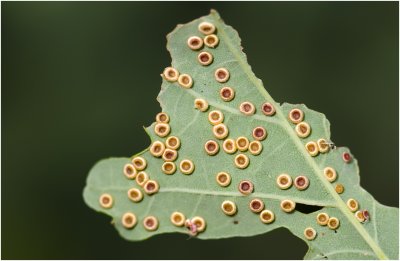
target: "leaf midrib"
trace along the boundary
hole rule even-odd
[[[233,45],[230,38],[226,34],[217,12],[212,10],[211,14],[214,18],[217,24],[218,31],[221,38],[238,61],[239,65],[243,70],[249,79],[259,91],[263,97],[275,105],[276,112],[276,116],[280,118],[283,122],[282,127],[287,132],[299,151],[304,157],[306,162],[310,165],[316,175],[320,180],[337,204],[336,207],[347,217],[350,222],[374,252],[379,259],[389,259],[377,243],[372,238],[362,225],[354,218],[353,213],[349,210],[344,202],[334,190],[330,183],[322,176],[321,171],[316,163],[306,151],[303,145],[297,137],[283,113],[280,107],[267,92],[259,79],[255,77],[254,73],[250,70],[250,66],[243,59],[241,55]]]
[[[179,193],[199,195],[219,196],[224,197],[228,196],[231,197],[247,197],[239,192],[225,191],[218,191],[199,189],[193,189],[177,187],[171,187],[165,188],[161,187],[158,192],[159,194],[166,193]],[[327,204],[323,201],[307,200],[297,197],[291,198],[298,203],[311,205],[325,207],[336,207],[331,204]],[[254,192],[252,196],[264,199],[277,200],[283,200],[288,198],[274,193],[270,193]],[[115,190],[116,191],[125,191],[127,187],[110,186],[112,187],[107,187],[107,190],[111,191]],[[88,186],[88,189],[94,190],[103,191],[103,189],[98,187],[92,186]]]

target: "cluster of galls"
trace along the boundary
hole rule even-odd
[[[204,231],[206,227],[206,223],[203,217],[197,216],[194,217],[189,219],[186,219],[184,214],[180,212],[176,211],[171,214],[170,219],[171,223],[176,226],[179,227],[186,227],[189,231],[190,236],[195,236],[199,233],[200,233]]]
[[[327,226],[330,230],[335,230],[339,227],[340,223],[339,219],[335,217],[330,217],[327,213],[323,212],[322,212],[318,214],[317,213],[316,220],[317,224],[321,226]],[[347,204],[348,208],[353,212],[357,212],[355,214],[356,219],[362,222],[369,220],[369,214],[367,210],[359,211],[357,211],[359,207],[357,201],[353,199],[348,199]],[[309,240],[313,240],[317,235],[317,234],[316,230],[311,227],[309,227],[304,230],[304,236]]]
[[[304,120],[304,113],[302,110],[295,108],[297,109],[292,109],[289,113],[288,118],[294,125],[295,123],[295,131],[299,138],[307,138],[311,133],[311,126],[305,121]],[[330,147],[330,143],[328,143],[325,139],[321,138],[316,141],[310,141],[306,143],[305,147],[308,153],[312,156],[316,156],[320,153],[325,153],[329,151]]]
[[[127,195],[129,199],[133,202],[138,203],[143,199],[144,195],[141,190],[142,188],[147,195],[151,195],[157,193],[159,189],[159,185],[156,180],[152,180],[145,170],[147,166],[147,161],[142,157],[138,156],[133,158],[131,163],[125,164],[123,171],[125,177],[131,180],[135,180],[139,188],[132,188],[128,190]],[[135,214],[131,212],[127,212],[123,214],[121,222],[124,227],[128,229],[132,229],[137,223],[137,219]],[[147,231],[153,231],[157,229],[159,224],[158,219],[154,216],[146,216],[143,220],[142,224]]]
[[[239,151],[240,153],[235,157],[234,162],[235,166],[240,169],[246,168],[250,164],[248,156],[243,153],[249,151],[251,154],[256,156],[260,154],[263,148],[261,143],[267,136],[267,132],[265,128],[261,126],[254,128],[252,132],[253,141],[249,141],[248,137],[242,136],[235,139],[227,138],[229,134],[229,130],[227,126],[223,123],[224,115],[220,110],[214,110],[208,113],[208,120],[212,126],[212,130],[213,134],[217,140],[223,140],[222,147],[224,152],[228,154],[233,154]],[[220,150],[220,146],[216,140],[209,139],[211,140],[206,141],[204,145],[204,150],[208,155],[213,156],[217,154]]]
[[[150,179],[149,175],[144,171],[147,166],[146,160],[142,157],[136,157],[132,159],[131,163],[126,164],[123,169],[123,172],[126,178],[130,180],[135,180],[139,188],[132,188],[127,191],[127,197],[133,202],[137,203],[143,200],[144,195],[142,191],[143,190],[145,194],[150,195],[157,193],[159,189],[159,185],[157,181]],[[135,214],[131,212],[127,212],[122,215],[121,219],[121,223],[124,228],[130,229],[134,227],[137,223],[137,218]],[[146,216],[143,220],[143,225],[145,229],[149,231],[155,231],[158,227],[158,219],[153,216]],[[112,207],[114,203],[114,198],[109,194],[105,193],[100,196],[99,201],[102,208],[108,209]]]
[[[261,143],[267,136],[267,132],[265,128],[261,126],[254,128],[252,132],[253,141],[249,141],[248,137],[242,136],[235,139],[227,138],[229,133],[228,127],[223,123],[224,115],[220,110],[214,110],[208,113],[208,119],[212,126],[212,131],[216,139],[220,140],[224,140],[222,144],[223,151],[228,154],[233,154],[239,151],[240,153],[234,157],[234,164],[239,169],[244,169],[248,167],[250,163],[249,157],[244,153],[248,151],[255,156],[260,154],[263,148]],[[250,210],[255,213],[260,213],[260,218],[263,223],[270,223],[274,221],[274,215],[272,211],[268,210],[264,210],[264,203],[259,199],[253,199],[249,204]],[[237,207],[234,201],[226,200],[221,203],[221,209],[223,213],[229,216],[235,215],[237,211]],[[216,140],[208,140],[204,145],[204,150],[208,155],[213,156],[219,152],[220,146]],[[249,195],[254,191],[254,186],[252,182],[248,180],[242,180],[238,186],[238,191],[244,195]],[[225,172],[219,172],[216,176],[216,183],[222,187],[230,186],[231,181],[231,177],[229,173]],[[196,104],[200,104],[198,100]]]
[[[259,155],[262,151],[263,147],[260,141],[264,140],[267,136],[267,132],[264,127],[260,126],[255,128],[252,133],[254,140],[250,142],[247,137],[241,136],[235,139],[229,138],[229,128],[223,123],[224,119],[224,114],[218,110],[212,110],[208,115],[208,119],[212,126],[212,131],[216,140],[211,139],[205,142],[204,147],[205,152],[210,156],[216,155],[220,150],[220,145],[217,140],[223,140],[222,147],[225,153],[232,154],[240,152],[234,159],[234,163],[237,168],[242,169],[247,168],[250,163],[249,157],[244,152],[248,151],[253,155]],[[199,31],[205,35],[204,39],[197,36],[192,36],[186,41],[189,48],[195,51],[199,50],[205,45],[211,48],[215,48],[219,43],[219,39],[215,33],[216,29],[214,25],[207,22],[203,22],[198,27]],[[304,119],[304,112],[297,108],[290,111],[288,117],[289,121],[295,124],[295,131],[299,138],[307,138],[311,133],[311,126]],[[277,179],[277,185],[282,189],[287,189],[293,185],[299,190],[304,190],[308,188],[310,182],[308,178],[302,175],[295,178],[293,182],[291,177],[287,174],[280,174]],[[314,157],[321,153],[327,153],[333,144],[322,138],[315,141],[310,141],[305,144],[305,148],[310,155]],[[260,199],[256,199],[249,204],[251,210],[256,213],[262,212],[260,215],[261,221],[265,223],[270,223],[274,221],[275,217],[274,213],[269,210],[264,210],[264,204]],[[226,83],[231,77],[230,72],[225,68],[217,68],[214,73],[214,78],[219,83]],[[235,91],[232,87],[224,86],[219,91],[220,98],[225,102],[231,102],[235,97]],[[239,111],[243,114],[249,116],[253,115],[256,111],[256,106],[248,100],[239,104]],[[227,200],[221,203],[221,209],[227,215],[231,216],[236,214],[237,210],[236,204],[232,201]],[[226,187],[230,185],[231,181],[231,177],[229,173],[225,172],[219,172],[216,176],[216,182],[222,187]],[[203,51],[198,54],[198,62],[205,67],[213,62],[213,55],[209,52]],[[254,189],[252,182],[247,180],[242,180],[238,187],[239,192],[245,195],[251,194]],[[164,72],[164,78],[172,82],[177,80],[180,85],[185,88],[179,80],[178,73],[176,69],[169,67]],[[207,101],[201,98],[194,99],[194,107],[200,111],[205,112],[209,109],[209,105]],[[290,199],[286,199],[281,202],[281,209],[287,213],[294,211],[296,203]],[[267,116],[273,116],[275,113],[275,108],[271,103],[266,102],[260,106],[262,113]],[[324,168],[324,175],[329,182],[334,182],[337,176],[336,171],[330,167]],[[316,234],[315,230],[311,228],[307,228],[304,233],[307,239],[315,238]],[[336,184],[335,191],[340,194],[345,190],[342,184]],[[343,153],[343,160],[347,163],[351,161],[351,157],[349,153]],[[252,208],[252,204],[257,204],[258,208]],[[193,84],[193,80],[191,79],[189,89]],[[335,217],[331,223],[333,224],[336,219]],[[171,78],[170,72],[173,72]],[[339,222],[337,219],[337,227]]]
[[[181,145],[180,139],[176,136],[170,136],[165,140],[165,144],[161,141],[154,141],[150,147],[150,153],[155,157],[162,157],[164,162],[161,168],[162,172],[168,175],[174,174],[177,168],[174,162],[178,157],[178,151]],[[168,130],[168,135],[170,130],[169,123],[169,117],[164,111],[156,116],[156,120],[157,122],[154,128],[155,134],[161,137],[166,137],[165,133],[160,133],[160,126]],[[186,175],[192,174],[195,168],[195,167],[192,161],[188,159],[184,159],[179,163],[179,168],[182,173]]]
[[[267,130],[261,126],[254,128],[251,134],[254,140],[250,141],[247,137],[241,136],[235,139],[229,138],[229,129],[224,123],[224,114],[218,110],[213,110],[208,113],[208,119],[212,127],[212,132],[216,140],[211,139],[205,142],[204,149],[209,156],[215,156],[220,150],[218,140],[222,140],[222,149],[226,154],[240,153],[234,157],[234,165],[239,169],[246,169],[250,163],[249,157],[245,153],[246,151],[256,156],[262,152],[263,147],[261,143],[267,136]],[[150,148],[150,153],[155,157],[161,157],[164,161],[161,168],[162,172],[168,175],[174,174],[177,169],[175,161],[178,157],[178,151],[182,142],[175,136],[170,136],[164,141],[154,141]],[[159,191],[158,181],[152,180],[144,170],[147,164],[143,157],[135,157],[130,164],[124,165],[124,174],[129,179],[136,179],[136,183],[142,188],[147,195],[151,195]],[[199,51],[204,45],[210,48],[216,48],[220,42],[216,32],[216,28],[212,23],[203,22],[199,24],[198,29],[205,37],[192,36],[187,39],[187,46],[194,51]],[[195,236],[206,229],[206,221],[201,217],[197,216],[187,219],[183,213],[175,211],[170,216],[171,223],[178,227],[186,227],[190,235]],[[302,175],[295,177],[293,182],[291,175],[284,173],[277,176],[276,185],[283,190],[289,189],[292,185],[301,191],[307,189],[310,184],[309,178]],[[289,113],[288,118],[295,126],[295,131],[298,137],[307,138],[311,133],[311,127],[304,119],[304,112],[299,109],[292,109]],[[168,82],[176,82],[183,88],[188,89],[193,87],[194,81],[188,73],[181,73],[175,68],[167,67],[162,75]],[[265,204],[261,199],[255,198],[250,201],[248,205],[250,211],[259,215],[261,222],[268,224],[275,220],[275,215],[271,210],[265,209]],[[166,112],[157,114],[154,129],[155,134],[162,138],[167,137],[171,131],[169,123],[170,119]],[[315,141],[310,141],[305,144],[306,151],[314,157],[321,153],[326,153],[332,148],[331,143],[322,138]],[[326,213],[319,213],[316,219],[318,224],[334,230],[338,228],[340,223],[337,217],[331,217]],[[358,211],[358,202],[353,199],[349,199],[346,204],[360,222],[364,222],[370,218],[367,210]],[[231,77],[229,70],[221,67],[214,70],[214,78],[219,83],[226,83]],[[231,87],[223,86],[218,93],[223,102],[231,102],[235,97],[235,90]],[[222,212],[231,217],[237,213],[236,203],[230,200],[224,200],[221,205]],[[201,51],[197,56],[197,60],[201,66],[209,66],[214,60],[213,54],[207,51]],[[249,101],[244,101],[239,106],[238,111],[247,116],[255,115],[256,106]],[[122,225],[128,229],[132,228],[137,224],[137,219],[134,213],[128,212],[122,216]],[[250,195],[254,190],[254,184],[248,180],[242,180],[238,186],[238,191],[244,195]],[[158,227],[159,223],[157,218],[153,216],[146,216],[143,221],[144,228],[149,231],[155,231]],[[194,170],[194,163],[188,159],[183,159],[178,166],[182,174],[192,174]],[[231,175],[226,172],[219,172],[215,179],[219,186],[226,187],[231,184]],[[134,202],[140,202],[144,196],[141,190],[137,188],[133,188],[128,191],[128,198]],[[286,213],[295,211],[296,203],[289,199],[283,199],[280,205],[281,210]],[[194,100],[194,108],[205,113],[209,108],[208,102],[200,97]],[[112,208],[114,199],[108,193],[100,196],[100,205],[104,208]],[[262,113],[267,116],[272,116],[276,113],[274,106],[268,102],[264,102],[260,108]],[[331,167],[326,167],[323,171],[325,178],[330,182],[334,182],[337,178],[337,172]],[[312,241],[317,235],[316,229],[308,226],[304,231],[305,238]],[[346,151],[342,156],[343,160],[347,163],[351,162],[351,155]],[[336,184],[335,191],[340,194],[345,190],[342,184]]]
[[[220,145],[217,140],[222,140],[222,147],[224,152],[228,154],[233,154],[239,151],[239,154],[234,157],[234,164],[239,169],[244,169],[248,167],[250,163],[249,157],[244,153],[247,151],[251,154],[257,156],[262,152],[263,147],[261,143],[267,136],[267,132],[265,128],[261,126],[254,128],[251,134],[254,140],[250,141],[247,137],[243,136],[237,137],[236,139],[228,138],[229,134],[228,126],[223,123],[224,119],[224,114],[218,110],[212,110],[208,115],[208,119],[212,127],[212,132],[215,138],[205,142],[204,147],[205,152],[210,156],[216,155],[220,150]],[[205,37],[192,36],[188,38],[187,44],[190,49],[194,51],[199,51],[204,45],[210,48],[216,48],[220,42],[219,38],[216,34],[216,27],[212,23],[206,22],[199,23],[198,29]],[[274,214],[269,210],[264,210],[264,203],[259,199],[254,199],[249,204],[250,210],[256,213],[260,213],[261,222],[270,223],[274,220]],[[224,86],[219,90],[219,96],[223,102],[231,102],[235,97],[235,91],[232,87]],[[231,77],[230,72],[225,68],[221,67],[216,69],[213,76],[218,83],[226,83]],[[202,51],[198,54],[197,59],[200,65],[207,66],[214,62],[213,54],[207,51]],[[172,82],[177,81],[183,87],[181,82],[179,82],[179,72],[171,67],[167,67],[164,71],[163,75],[166,80]],[[238,110],[243,114],[249,116],[253,115],[256,111],[254,104],[248,101],[244,101],[239,106]],[[231,177],[229,173],[225,172],[219,172],[216,176],[216,182],[222,187],[226,187],[230,185],[231,181]],[[239,192],[245,195],[251,194],[254,189],[253,183],[248,180],[242,180],[238,186]],[[231,216],[235,214],[237,210],[236,204],[231,201],[225,201],[221,204],[221,208],[224,213]],[[194,108],[202,112],[206,112],[209,108],[209,103],[204,99],[198,98],[194,100]],[[272,103],[266,102],[260,106],[262,113],[267,116],[273,116],[275,113],[275,109]],[[191,88],[193,84],[193,80],[191,80]]]
[[[304,112],[297,108],[290,110],[288,118],[291,123],[295,124],[295,131],[298,137],[303,138],[307,138],[311,133],[311,127],[304,119]],[[305,147],[310,156],[314,157],[321,153],[327,153],[331,149],[335,148],[334,144],[320,137],[316,142],[310,141],[305,144]],[[322,226],[328,226],[330,229],[335,230],[339,227],[340,223],[339,219],[335,217],[331,217],[326,213],[319,213],[317,216],[317,223]],[[346,202],[348,207],[352,212],[356,212],[355,216],[361,223],[369,219],[369,214],[367,210],[362,211],[358,211],[358,203],[355,199],[350,199]],[[289,189],[293,183],[291,177],[287,174],[282,174],[277,177],[276,182],[280,189]],[[338,176],[336,170],[333,168],[328,166],[323,169],[323,175],[326,180],[332,183],[336,181]],[[295,187],[300,190],[306,189],[309,185],[309,181],[307,177],[303,176],[297,176],[294,182]],[[305,239],[312,240],[318,235],[315,229],[311,227],[307,227],[304,231]],[[295,208],[295,203],[289,200],[284,200],[281,204],[281,209],[287,209],[288,212]],[[345,163],[350,163],[352,159],[349,152],[344,152],[342,158]],[[338,194],[342,194],[344,191],[344,186],[338,182],[335,186],[335,190]]]
[[[161,157],[164,162],[161,167],[162,172],[168,175],[174,174],[177,168],[174,162],[178,157],[178,151],[181,145],[181,142],[179,138],[175,136],[169,136],[171,129],[169,124],[170,118],[168,114],[164,112],[156,114],[156,123],[154,127],[155,134],[162,138],[167,137],[164,142],[157,140],[152,143],[149,150],[151,155],[155,157]],[[132,188],[127,191],[127,197],[133,202],[138,203],[143,200],[144,194],[151,195],[157,193],[160,187],[157,181],[150,179],[149,174],[145,170],[147,166],[147,162],[143,157],[137,156],[132,159],[131,163],[125,164],[123,169],[123,173],[127,179],[135,180],[139,188]],[[130,229],[134,227],[137,222],[137,218],[135,214],[131,212],[125,212],[121,218],[121,223],[125,228]],[[160,224],[156,216],[146,216],[143,220],[143,225],[146,230],[153,231],[157,229]],[[192,161],[188,159],[182,159],[179,165],[179,168],[182,173],[188,175],[193,173],[194,169],[194,165]],[[101,194],[99,201],[101,207],[108,209],[112,207],[114,203],[113,197],[109,194]],[[193,223],[197,224],[200,222],[195,222]],[[200,232],[199,228],[197,231]]]

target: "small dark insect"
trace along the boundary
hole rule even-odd
[[[240,222],[236,220],[233,221],[234,224],[238,224]]]
[[[336,146],[333,142],[329,142],[328,140],[327,144],[330,148],[331,149],[336,149]]]
[[[331,141],[324,141],[325,144],[329,146],[330,149],[336,149],[337,148],[335,144]]]

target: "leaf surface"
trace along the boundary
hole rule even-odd
[[[224,24],[217,12],[213,11],[209,15],[177,27],[168,37],[167,47],[171,54],[173,67],[181,73],[190,74],[194,83],[191,89],[183,88],[176,82],[163,81],[158,99],[164,112],[170,116],[171,135],[178,136],[181,142],[176,161],[177,171],[172,175],[166,175],[160,170],[164,159],[151,156],[148,148],[130,158],[112,158],[99,161],[90,171],[84,191],[84,200],[92,208],[112,217],[114,225],[122,237],[133,241],[142,240],[160,233],[189,233],[188,228],[174,226],[170,220],[171,213],[178,210],[188,218],[199,216],[206,220],[206,229],[196,236],[202,239],[211,239],[239,236],[251,236],[267,232],[280,227],[285,227],[308,244],[309,250],[305,259],[398,259],[398,209],[381,205],[359,185],[359,170],[355,157],[347,164],[342,157],[343,153],[349,152],[349,148],[339,147],[311,157],[305,148],[305,144],[310,141],[316,141],[321,138],[330,141],[330,123],[323,114],[309,109],[304,105],[279,104],[273,100],[253,73],[242,50],[240,38],[235,30]],[[207,116],[211,110],[220,110],[224,116],[224,123],[229,129],[228,138],[246,137],[252,142],[252,130],[260,125],[267,130],[267,138],[261,142],[263,149],[260,155],[254,156],[247,151],[228,154],[222,148],[223,141],[215,138]],[[137,156],[142,156],[147,162],[146,173],[161,186],[157,194],[144,196],[142,202],[134,203],[128,198],[127,191],[132,188],[142,189],[135,181],[127,179],[123,173],[124,166]],[[205,37],[198,30],[198,24],[205,21],[214,24],[220,42],[216,48],[203,47],[200,51],[193,51],[187,45],[187,39],[192,36]],[[300,191],[293,186],[283,191],[276,184],[277,176],[287,172],[293,179],[301,174],[309,178],[309,187]],[[295,125],[288,120],[288,113],[295,108],[304,111],[304,119],[311,127],[311,134],[305,138],[299,138],[295,130]],[[249,202],[256,197],[265,203],[265,208],[275,213],[275,220],[269,224],[262,223],[258,214],[249,211]],[[289,214],[281,210],[281,201],[288,199],[303,205],[322,207],[317,211],[307,214],[296,209]],[[357,199],[360,209],[369,210],[370,221],[360,223],[346,205],[349,198]],[[340,225],[336,230],[317,224],[316,217],[320,212],[339,219]],[[125,229],[120,220],[125,212],[133,212],[138,221],[133,229]],[[189,159],[196,165],[192,175],[183,175],[179,169],[179,163],[184,159]],[[151,214],[159,220],[158,229],[151,232],[144,229],[143,219]],[[227,199],[237,204],[237,213],[231,217],[222,212],[221,203]],[[216,174],[222,171],[229,173],[232,180],[228,187],[220,187],[216,181]],[[220,147],[219,152],[211,157],[205,152],[204,145],[208,140],[216,140]],[[220,98],[220,89],[225,86],[235,89],[235,98],[227,103]],[[226,83],[217,83],[213,72],[222,67],[229,71],[230,77]],[[247,155],[251,164],[245,169],[238,169],[233,162],[239,153]],[[238,184],[244,180],[250,180],[254,185],[254,191],[249,196],[239,192]],[[202,51],[209,51],[213,56],[213,62],[207,66],[201,66],[196,57]],[[240,103],[250,101],[256,108],[255,115],[245,116],[239,109]],[[108,209],[102,208],[99,203],[99,197],[105,193],[111,194],[114,201],[113,207]],[[194,100],[199,98],[206,100],[210,106],[206,113],[194,108]],[[337,171],[337,179],[331,183],[324,176],[323,169],[329,166]],[[261,105],[269,101],[276,109],[274,116],[266,116],[261,111]],[[152,141],[166,141],[154,132],[155,123],[145,129]],[[306,240],[304,230],[308,227],[314,228],[317,233],[315,240]],[[334,189],[339,183],[344,185],[344,193],[338,194]]]

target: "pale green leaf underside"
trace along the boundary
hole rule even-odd
[[[191,175],[183,175],[179,170],[173,175],[165,175],[161,170],[162,159],[154,157],[146,150],[139,154],[148,161],[147,173],[160,184],[160,191],[152,196],[146,196],[141,203],[134,203],[127,198],[127,190],[138,185],[133,181],[125,178],[122,171],[125,164],[130,162],[130,158],[113,158],[99,161],[90,172],[84,192],[84,200],[90,207],[113,217],[115,225],[121,236],[129,240],[142,240],[157,234],[174,232],[187,233],[187,229],[173,226],[169,219],[172,211],[181,211],[186,217],[201,216],[207,221],[207,229],[197,237],[202,239],[257,235],[284,226],[308,244],[310,248],[305,259],[357,259],[398,258],[398,209],[384,206],[375,201],[372,196],[360,187],[357,161],[353,160],[349,165],[343,162],[341,155],[348,148],[339,148],[313,158],[303,149],[306,142],[323,138],[330,140],[329,122],[323,114],[313,111],[302,105],[278,104],[272,99],[252,72],[245,55],[241,50],[240,39],[236,31],[224,24],[217,13],[212,10],[211,14],[184,25],[179,25],[168,37],[168,48],[172,57],[172,66],[182,73],[187,73],[192,76],[195,85],[190,89],[183,89],[176,83],[164,81],[158,99],[164,112],[170,116],[171,134],[179,137],[182,143],[176,163],[186,158],[194,162],[196,171]],[[268,132],[267,140],[262,141],[263,151],[258,157],[246,152],[250,159],[250,166],[243,170],[236,169],[233,162],[236,154],[230,155],[221,151],[215,156],[208,156],[203,149],[204,142],[214,138],[206,113],[194,109],[193,102],[195,98],[203,98],[209,102],[210,110],[217,109],[225,114],[224,123],[229,127],[229,137],[247,136],[251,141],[251,130],[257,126],[264,126]],[[220,42],[217,48],[203,48],[214,55],[214,62],[208,66],[201,66],[197,61],[198,52],[190,50],[186,44],[187,38],[194,35],[202,37],[196,28],[202,20],[215,24]],[[299,139],[294,132],[294,125],[288,122],[287,115],[292,108],[301,108],[305,113],[305,119],[312,127],[312,134],[306,139]],[[303,174],[310,178],[310,187],[303,192],[293,188],[281,191],[274,182],[280,173],[288,173],[293,177]],[[263,198],[267,208],[276,214],[276,221],[267,225],[260,222],[259,216],[249,211],[248,204],[252,198]],[[306,214],[296,211],[288,215],[280,210],[280,201],[284,199],[290,199],[298,203],[322,206],[320,211]],[[363,224],[359,223],[343,203],[349,198],[357,199],[362,209],[370,211],[371,220]],[[341,223],[336,232],[316,223],[316,214],[325,212],[338,218]],[[125,229],[121,224],[121,217],[126,211],[135,212],[139,222],[132,230]],[[151,233],[144,229],[141,222],[146,215],[155,215],[160,221],[159,229]],[[232,217],[227,216],[219,209],[223,200],[232,200],[238,205],[238,213]],[[219,88],[226,85],[236,89],[236,98],[230,102],[223,102],[219,96]],[[232,184],[226,188],[219,187],[215,180],[215,174],[224,170],[232,175]],[[243,179],[251,180],[255,187],[254,193],[246,197],[238,192],[237,185]],[[214,70],[220,67],[226,67],[232,75],[226,84],[221,84],[214,80]],[[251,101],[258,109],[254,116],[245,116],[237,110],[242,101]],[[99,196],[104,193],[110,193],[116,202],[111,209],[102,209],[99,204]],[[273,103],[278,111],[273,117],[264,116],[259,110],[261,104],[267,101]],[[328,165],[337,170],[338,178],[333,184],[323,178],[322,169]],[[306,241],[303,235],[304,228],[312,226],[319,234],[314,241]],[[166,139],[155,136],[153,124],[146,129],[152,141]],[[343,183],[346,191],[339,196],[333,189],[336,183]]]

